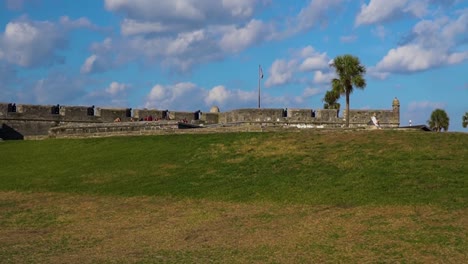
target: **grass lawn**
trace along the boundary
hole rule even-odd
[[[248,133],[175,135],[81,139],[60,139],[36,141],[0,141],[0,263],[280,263],[343,262],[462,263],[468,259],[468,134],[389,131],[339,131],[329,132],[312,130],[286,133]]]

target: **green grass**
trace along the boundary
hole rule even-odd
[[[139,196],[163,196],[239,202],[255,202],[259,201],[308,204],[330,204],[339,206],[432,204],[454,208],[465,208],[468,194],[468,135],[443,133],[415,133],[388,131],[380,131],[346,133],[253,133],[197,135],[176,135],[145,137],[127,137],[84,139],[64,139],[37,141],[10,141],[1,143],[0,159],[2,163],[0,174],[0,191],[57,192],[104,195]]]
[[[0,141],[0,263],[351,263],[464,263],[468,256],[468,206],[468,134],[389,131],[308,131],[284,133],[244,133],[68,139],[53,139],[38,141]]]

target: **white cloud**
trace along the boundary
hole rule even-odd
[[[50,22],[17,21],[15,22],[10,22],[6,25],[4,34],[0,34],[0,49],[4,49],[4,59],[10,63],[25,67],[32,67],[57,63],[62,63],[64,59],[57,54],[57,51],[65,48],[67,44],[65,33]]]
[[[330,71],[331,72],[316,71],[314,74],[314,80],[313,78],[314,83],[321,84],[330,84],[332,79],[336,77],[336,75],[334,72]]]
[[[414,15],[421,13],[420,6],[418,10],[415,6],[410,6],[411,0],[394,0],[390,1],[384,0],[370,0],[369,4],[364,4],[361,6],[361,10],[356,19],[355,23],[357,26],[361,25],[378,23],[387,21],[392,19],[405,13],[410,13]]]
[[[290,60],[280,59],[275,60],[269,70],[268,78],[265,83],[266,87],[269,87],[283,85],[295,82],[300,83],[310,83],[310,78],[301,78],[300,74],[304,72],[306,73],[313,72],[314,77],[313,82],[317,84],[329,83],[329,78],[333,78],[334,74],[329,72],[329,63],[330,59],[326,52],[321,53],[317,51],[311,46],[307,46],[299,50],[294,51]]]
[[[81,68],[81,72],[84,73],[90,73],[93,69],[93,67],[97,59],[97,56],[94,54],[89,57],[88,57],[84,63]]]
[[[229,109],[255,105],[257,93],[234,89],[227,89],[225,86],[221,85],[216,86],[208,90],[204,88],[200,87],[193,83],[187,82],[182,82],[172,85],[164,85],[158,84],[153,87],[146,98],[145,108],[168,109],[194,111],[198,109],[202,110],[206,110],[215,105],[225,110]]]
[[[230,10],[230,13],[232,17],[249,17],[253,15],[254,10],[253,5],[254,5],[256,1],[250,0],[222,0],[222,5],[225,9]]]
[[[258,95],[254,92],[250,92],[236,89],[237,90],[229,90],[223,86],[217,86],[209,90],[206,99],[205,97],[205,102],[206,106],[211,106],[215,105],[224,109],[228,109],[237,107],[242,106],[250,106],[254,105],[255,100]]]
[[[324,26],[328,21],[328,16],[330,11],[335,11],[342,4],[343,0],[314,0],[309,3],[305,8],[301,9],[291,30],[297,32],[305,31],[312,28],[316,26]]]
[[[200,102],[202,102],[207,92],[193,83],[187,82],[182,82],[174,85],[168,85],[166,86],[158,84],[153,87],[147,96],[145,104],[144,104],[146,108],[169,109],[173,109],[189,111],[200,108]]]
[[[465,36],[468,35],[468,9],[459,13],[459,17],[454,20],[443,18],[432,20],[425,20],[421,21],[415,25],[406,43],[396,48],[391,49],[377,64],[373,70],[375,74],[402,73],[421,71],[437,67],[448,65],[458,64],[468,60],[468,51],[463,46],[466,41]]]
[[[233,52],[238,52],[254,44],[260,43],[266,39],[270,39],[274,33],[274,28],[270,25],[265,24],[261,21],[253,19],[248,23],[245,27],[239,28],[232,27],[225,32],[221,39],[220,44],[223,50]]]
[[[177,29],[178,28],[174,25],[172,26],[166,25],[160,22],[144,22],[138,21],[131,19],[124,19],[124,20],[121,24],[121,29],[122,35],[127,36],[143,34],[158,33],[162,33],[172,31]]]
[[[126,84],[116,82],[112,82],[109,86],[109,87],[105,89],[106,93],[107,93],[113,96],[120,95],[122,95],[123,92],[129,88],[130,87]]]
[[[466,60],[468,60],[468,51],[462,52],[458,52],[449,54],[445,51],[441,53],[440,50],[434,49],[429,49],[416,45],[407,45],[390,50],[386,56],[376,65],[377,69],[382,72],[389,72],[400,73],[420,71],[439,66],[446,65],[457,64]]]
[[[225,88],[225,87],[220,85],[213,88],[208,92],[208,96],[205,99],[206,104],[211,105],[218,105],[222,104],[227,100],[229,99],[230,95],[230,91]]]
[[[60,17],[60,23],[66,28],[72,29],[79,28],[97,29],[97,27],[96,26],[92,24],[90,20],[84,17],[79,18],[75,20],[71,20],[68,16],[64,16]]]
[[[297,62],[294,60],[292,60],[288,62],[284,60],[275,60],[270,68],[268,78],[265,83],[266,87],[270,87],[285,84],[293,80],[293,77],[294,71],[297,66]]]
[[[322,89],[309,87],[305,89],[303,93],[302,97],[311,97],[319,94],[323,92]]]
[[[299,65],[299,70],[304,71],[304,72],[316,70],[320,70],[328,68],[328,63],[330,59],[326,53],[327,52],[321,53],[315,51],[313,47],[309,46],[303,48],[300,53],[299,53],[302,60],[303,60],[300,66]]]
[[[394,0],[390,1],[386,0],[370,0],[368,4],[362,4],[361,9],[355,20],[355,24],[356,26],[381,23],[394,20],[406,16],[421,18],[431,13],[431,7],[436,10],[441,7],[448,7],[460,1],[458,0]]]
[[[6,24],[4,33],[0,33],[0,50],[2,50],[3,56],[0,53],[0,60],[5,60],[9,63],[28,68],[44,66],[49,66],[53,64],[61,64],[65,62],[65,57],[61,56],[60,52],[68,47],[68,35],[73,29],[84,28],[95,30],[100,29],[91,23],[88,19],[83,17],[72,21],[69,17],[63,16],[58,23],[47,21],[31,21],[26,17],[22,17],[16,21],[12,21]]]
[[[241,19],[248,19],[253,15],[255,7],[257,1],[239,0],[201,0],[197,1],[189,0],[160,0],[156,1],[140,0],[105,0],[105,6],[107,10],[124,14],[131,19],[149,22],[159,22],[165,25],[183,25],[186,31],[209,24],[216,23],[220,24],[227,23]]]
[[[106,87],[102,89],[96,90],[91,91],[93,92],[87,93],[84,97],[86,102],[94,105],[105,106],[110,107],[108,106],[121,107],[126,107],[130,106],[128,98],[128,92],[131,88],[131,85],[114,81]]]

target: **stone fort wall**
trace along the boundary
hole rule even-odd
[[[0,103],[0,139],[19,139],[45,137],[55,133],[73,133],[84,134],[88,133],[99,134],[99,132],[107,133],[133,133],[137,131],[151,131],[175,129],[178,121],[202,125],[206,127],[224,127],[243,124],[250,125],[293,127],[306,128],[331,128],[344,126],[345,122],[344,118],[339,116],[338,110],[332,109],[295,109],[291,108],[281,109],[238,109],[220,113],[216,106],[209,112],[196,111],[192,112],[187,112],[152,109],[108,108],[88,106],[36,105],[4,103]],[[371,117],[375,112],[383,127],[398,127],[400,123],[399,102],[395,97],[392,109],[350,110],[350,127],[361,127],[368,126]]]

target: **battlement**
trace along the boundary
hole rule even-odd
[[[304,109],[284,108],[260,109],[256,108],[238,109],[225,112],[220,112],[218,107],[214,107],[208,112],[203,112],[199,110],[192,112],[152,109],[110,108],[90,106],[37,105],[5,103],[0,103],[0,138],[7,139],[22,139],[26,137],[47,136],[51,128],[70,125],[77,126],[89,124],[97,124],[135,122],[144,121],[148,122],[169,121],[179,121],[196,124],[211,125],[249,123],[259,123],[265,126],[282,124],[287,126],[308,127],[342,127],[345,123],[344,118],[339,116],[339,111],[335,109]],[[378,117],[383,127],[398,127],[400,122],[398,99],[393,100],[393,109],[373,110],[350,110],[350,126],[355,127],[368,126],[371,116],[375,113]]]

